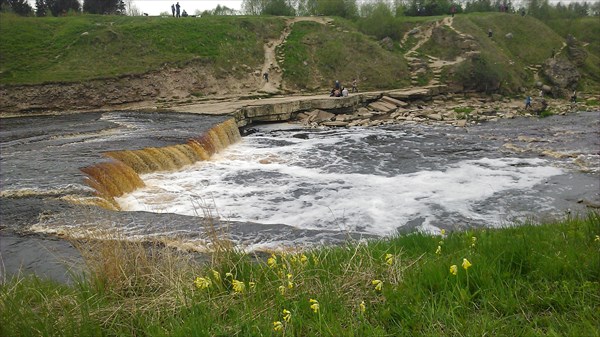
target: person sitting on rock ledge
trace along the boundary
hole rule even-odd
[[[342,93],[342,97],[348,97],[349,92],[348,92],[347,88],[343,87],[342,90],[341,95]]]

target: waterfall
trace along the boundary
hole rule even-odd
[[[94,189],[101,200],[95,205],[116,210],[120,208],[114,198],[133,191],[138,188],[145,186],[139,175],[159,171],[173,171],[194,163],[198,161],[209,160],[212,155],[241,140],[241,136],[234,118],[216,125],[199,137],[188,140],[187,143],[160,147],[152,147],[135,150],[108,151],[102,154],[109,160],[82,168],[81,171],[86,174],[86,184]]]

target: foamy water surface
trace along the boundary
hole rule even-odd
[[[142,176],[147,186],[117,200],[124,210],[191,215],[202,215],[201,206],[209,205],[226,220],[271,224],[284,224],[303,229],[340,230],[379,235],[389,234],[417,219],[420,228],[434,230],[442,224],[465,221],[480,225],[494,226],[505,222],[516,211],[506,209],[508,204],[527,203],[526,209],[543,210],[548,203],[542,198],[537,198],[531,188],[562,172],[545,159],[505,156],[496,151],[498,144],[484,144],[461,131],[416,127],[398,128],[315,130],[271,130],[267,128],[247,137],[206,162],[200,162],[176,172],[155,173]],[[498,202],[507,198],[513,201]]]

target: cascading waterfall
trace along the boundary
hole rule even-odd
[[[152,147],[136,150],[109,151],[102,154],[110,159],[108,161],[88,166],[80,169],[87,176],[86,183],[95,190],[99,200],[95,203],[99,206],[116,210],[121,210],[118,204],[114,199],[141,187],[145,186],[139,175],[141,174],[162,171],[172,171],[194,163],[198,161],[209,160],[212,155],[241,140],[241,136],[236,123],[234,119],[230,119],[214,126],[204,134],[196,138],[191,139],[185,144],[180,144],[162,147]]]

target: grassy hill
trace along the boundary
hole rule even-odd
[[[91,15],[53,18],[26,18],[3,14],[0,18],[0,72],[0,84],[37,84],[47,82],[82,81],[98,78],[113,77],[126,74],[139,74],[159,69],[165,65],[179,67],[193,60],[199,60],[228,75],[235,76],[233,68],[245,64],[251,67],[256,67],[263,62],[263,46],[264,40],[278,37],[284,25],[284,20],[279,18],[235,17],[184,18],[176,20],[170,18],[152,17],[101,16]]]
[[[10,86],[77,82],[156,72],[162,70],[199,66],[209,70],[211,76],[230,80],[251,78],[264,62],[264,45],[266,41],[278,38],[286,26],[286,17],[228,17],[182,18],[103,16],[90,15],[53,18],[26,18],[0,13],[0,85]],[[491,91],[514,92],[534,84],[533,72],[528,67],[540,64],[551,55],[552,49],[560,50],[567,34],[572,34],[583,42],[589,58],[578,70],[584,75],[579,90],[595,91],[600,81],[600,49],[597,37],[600,32],[600,23],[594,18],[551,21],[551,27],[534,18],[500,13],[477,13],[455,16],[453,27],[474,37],[481,56],[477,59],[445,69],[441,80],[466,84],[478,81],[496,81]],[[334,78],[346,82],[358,77],[362,90],[406,87],[410,85],[411,72],[403,53],[417,42],[412,37],[401,47],[398,37],[416,27],[422,27],[443,17],[400,18],[393,49],[383,47],[378,39],[361,33],[357,23],[337,18],[331,26],[312,22],[298,22],[294,24],[285,44],[278,48],[285,86],[290,90],[321,91],[329,87]],[[430,42],[419,48],[420,54],[452,59],[462,53],[457,44]],[[494,31],[493,40],[487,37],[488,28]],[[451,42],[453,31],[446,29]],[[512,33],[512,39],[505,38],[506,33]],[[249,80],[243,83],[258,83]],[[477,91],[482,86],[474,85]]]

